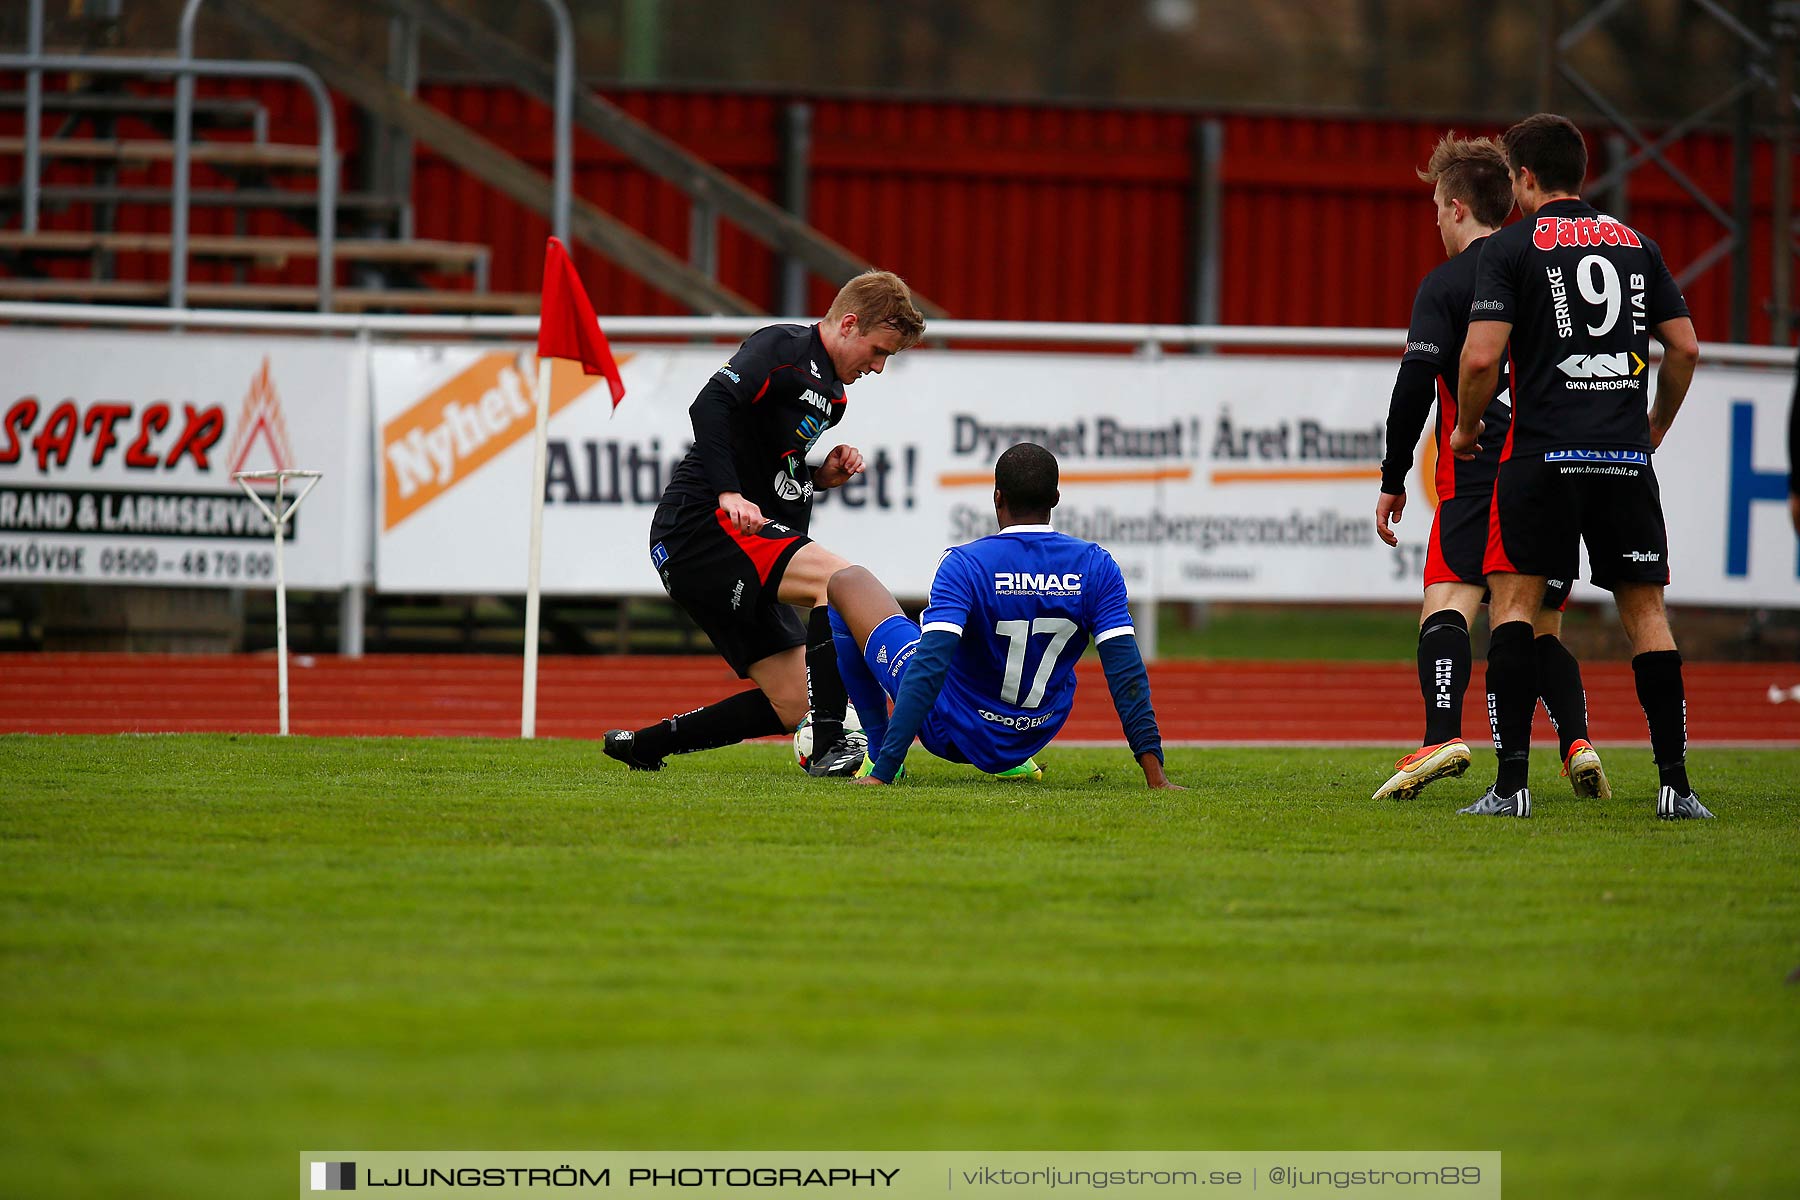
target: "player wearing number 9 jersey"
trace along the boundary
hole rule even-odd
[[[1542,599],[1547,577],[1566,577],[1578,568],[1578,538],[1586,544],[1594,584],[1612,591],[1634,651],[1633,667],[1661,779],[1656,815],[1669,819],[1711,816],[1691,792],[1685,768],[1685,705],[1681,666],[1662,600],[1669,573],[1667,534],[1650,453],[1661,445],[1691,383],[1699,348],[1685,302],[1656,245],[1633,228],[1598,212],[1578,197],[1586,169],[1586,147],[1577,128],[1564,117],[1540,113],[1510,128],[1503,138],[1516,200],[1526,219],[1492,235],[1483,244],[1459,375],[1459,422],[1450,444],[1459,459],[1475,455],[1482,411],[1503,353],[1510,349],[1514,403],[1493,495],[1485,566],[1492,595],[1488,690],[1500,774],[1493,790],[1465,811],[1483,815],[1529,816],[1527,777],[1532,711],[1538,691],[1530,622]],[[1652,333],[1666,347],[1651,405],[1648,366]]]
[[[860,782],[889,783],[898,775],[915,735],[931,754],[996,774],[1015,772],[1053,739],[1070,715],[1076,686],[1075,667],[1090,640],[1095,641],[1128,743],[1152,788],[1175,787],[1166,778],[1147,674],[1135,640],[1122,573],[1105,548],[1055,531],[1048,522],[1058,498],[1058,467],[1051,452],[1028,442],[1011,448],[996,462],[994,502],[1001,532],[945,552],[936,572],[921,626],[907,618],[886,588],[866,568],[852,567],[834,574],[828,588],[841,673],[868,735],[872,767]],[[883,721],[889,696],[895,701],[891,720]]]

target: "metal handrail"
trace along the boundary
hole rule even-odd
[[[22,227],[25,232],[36,232],[39,224],[39,183],[41,172],[42,70],[32,69],[27,71],[24,162],[23,167]],[[28,56],[34,60],[42,57],[44,38],[44,0],[31,0],[27,48]]]
[[[127,326],[169,326],[285,332],[358,334],[516,340],[536,336],[537,316],[510,316],[302,313],[35,302],[0,302],[0,322]],[[1155,352],[1166,348],[1241,347],[1399,351],[1406,343],[1405,329],[943,320],[930,323],[927,340],[934,346],[952,342],[1029,346],[1120,346]],[[605,316],[600,322],[613,341],[635,338],[740,338],[781,318],[722,316],[695,317]],[[1796,359],[1795,348],[1702,342],[1703,363],[1793,369]],[[816,318],[794,317],[785,319],[805,324]]]
[[[33,64],[42,69],[106,74],[177,75],[191,80],[193,75],[247,78],[277,78],[298,81],[308,89],[314,104],[318,123],[317,221],[318,229],[318,291],[320,312],[330,312],[334,274],[336,186],[336,153],[335,124],[328,93],[316,72],[294,63],[82,55],[0,55],[0,69],[24,69]],[[187,119],[178,119],[171,224],[170,300],[172,309],[185,309],[189,197],[187,132],[191,123],[191,96]],[[35,188],[35,181],[28,178],[27,187]]]
[[[251,76],[300,78],[312,92],[319,121],[321,143],[318,185],[321,196],[318,230],[320,245],[318,294],[320,312],[330,312],[335,271],[329,255],[335,229],[336,162],[334,124],[329,97],[318,74],[295,63],[259,65],[286,68],[281,72],[242,72]],[[205,71],[182,70],[177,76],[173,214],[171,222],[171,306],[184,308],[186,300],[191,145],[195,74]],[[181,18],[178,37],[178,58],[185,63],[199,61],[194,58],[194,30],[199,8],[205,0],[187,0]],[[322,197],[330,190],[332,203],[327,208]]]
[[[555,235],[567,243],[572,187],[572,118],[575,81],[575,41],[572,21],[563,0],[540,0],[550,12],[556,29],[557,46],[554,118],[554,155],[552,222]],[[186,0],[180,21],[178,35],[178,53],[182,59],[193,59],[197,17],[205,0]],[[191,77],[183,76],[177,82],[177,125],[183,129],[191,120],[193,90]],[[181,167],[186,146],[177,141],[177,170]],[[175,304],[180,305],[186,297],[176,297]]]
[[[556,28],[557,46],[554,121],[553,227],[556,236],[567,245],[572,189],[572,123],[575,68],[574,33],[570,14],[562,0],[541,0],[551,15]]]

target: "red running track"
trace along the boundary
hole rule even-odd
[[[194,656],[0,653],[0,733],[277,732],[276,663],[271,655]],[[1416,744],[1423,728],[1416,672],[1410,663],[1183,662],[1152,665],[1153,697],[1164,739],[1171,742]],[[290,725],[298,735],[517,736],[523,666],[519,659],[487,656],[373,656],[295,656],[290,669]],[[712,657],[614,656],[542,659],[537,732],[546,737],[597,738],[609,727],[635,727],[709,702],[744,686]],[[1685,671],[1691,739],[1697,743],[1800,744],[1800,702],[1771,703],[1769,688],[1800,685],[1800,666],[1792,664],[1688,664]],[[1600,744],[1644,744],[1648,739],[1628,664],[1584,664],[1593,739]],[[1082,663],[1076,709],[1062,736],[1067,740],[1117,742],[1121,735],[1098,664]],[[1478,668],[1465,713],[1464,734],[1472,741],[1485,735]],[[1554,737],[1540,711],[1535,741],[1544,745]]]

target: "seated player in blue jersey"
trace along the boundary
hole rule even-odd
[[[1180,789],[1166,777],[1147,673],[1135,640],[1122,573],[1105,548],[1052,530],[1049,515],[1059,500],[1057,460],[1041,446],[1025,442],[1002,453],[996,465],[994,502],[1001,532],[946,551],[938,566],[921,626],[906,617],[888,589],[866,568],[850,567],[833,574],[827,589],[840,670],[866,731],[871,762],[856,782],[871,786],[894,781],[915,737],[934,755],[997,775],[1039,774],[1033,757],[1052,740],[1070,715],[1076,686],[1075,667],[1091,638],[1096,644],[1126,738],[1150,788]]]

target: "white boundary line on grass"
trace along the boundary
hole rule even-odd
[[[1190,749],[1274,748],[1279,749],[1392,749],[1409,745],[1403,742],[1388,740],[1264,740],[1200,739],[1191,740],[1163,741],[1163,748]],[[1772,740],[1689,740],[1688,748],[1700,750],[1745,749],[1789,750],[1800,749],[1800,742]],[[1119,741],[1080,739],[1058,739],[1039,753],[1048,753],[1059,747],[1084,749],[1125,748]],[[1645,739],[1630,741],[1608,741],[1604,747],[1622,749],[1649,749],[1650,741]],[[1480,755],[1481,750],[1472,746],[1472,751]]]

